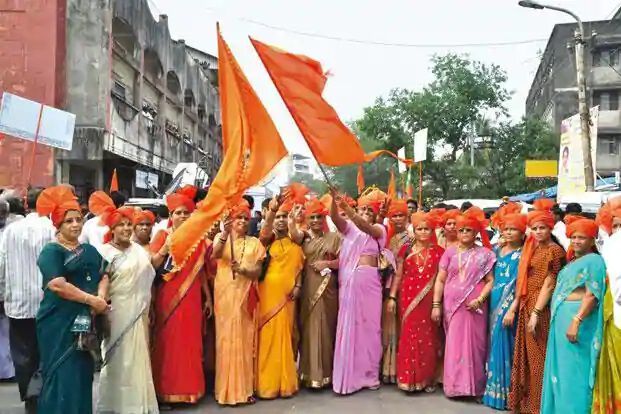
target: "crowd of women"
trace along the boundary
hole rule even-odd
[[[602,207],[596,221],[576,215],[566,217],[567,233],[572,245],[566,253],[551,234],[555,221],[550,200],[540,200],[526,216],[519,204],[507,203],[492,216],[491,225],[502,236],[492,248],[485,213],[474,206],[462,212],[449,206],[411,214],[405,200],[391,200],[377,188],[365,191],[357,201],[335,191],[319,199],[309,196],[303,187],[295,184],[269,203],[258,239],[248,235],[250,207],[241,199],[209,230],[183,225],[196,208],[193,188],[184,188],[166,199],[170,213],[169,226],[150,237],[155,218],[151,213],[127,207],[116,208],[108,196],[98,191],[90,199],[89,208],[109,230],[100,249],[78,242],[83,219],[74,195],[68,187],[48,188],[39,198],[36,211],[51,218],[58,231],[56,241],[47,245],[37,261],[43,276],[44,297],[37,319],[41,358],[42,387],[39,398],[39,413],[91,413],[95,358],[102,356],[97,413],[158,413],[158,404],[195,403],[204,396],[210,376],[215,377],[214,394],[219,405],[234,405],[294,395],[300,387],[319,388],[330,386],[336,394],[351,394],[364,388],[377,389],[381,382],[394,383],[404,392],[433,392],[441,384],[447,397],[472,397],[493,408],[526,413],[621,413],[621,299],[619,274],[606,278],[606,261],[619,258],[598,255],[596,239],[600,228],[610,235],[621,228],[621,197]],[[207,234],[179,268],[172,262],[169,251],[173,234],[198,231]]]

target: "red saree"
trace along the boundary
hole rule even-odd
[[[435,385],[437,376],[437,369],[440,358],[440,328],[431,319],[434,280],[438,270],[438,265],[444,251],[441,247],[435,245],[416,254],[410,254],[404,260],[398,308],[401,319],[401,331],[397,355],[397,382],[400,389],[407,391],[417,391],[422,390],[426,387]],[[398,253],[401,258],[410,250],[408,244]]]
[[[203,320],[201,284],[206,283],[211,246],[208,247],[202,242],[181,271],[165,275],[164,280],[155,290],[155,324],[152,348],[152,361],[154,381],[157,397],[160,402],[177,403],[195,403],[205,394],[205,380],[203,368],[203,343],[202,338]],[[167,235],[166,231],[161,231],[155,237],[151,246],[151,251],[158,251],[166,240]]]

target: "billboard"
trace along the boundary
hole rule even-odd
[[[557,201],[566,196],[572,194],[582,193],[586,191],[584,168],[582,145],[581,120],[578,114],[562,121],[561,126],[560,149],[559,153],[558,174],[558,186]],[[594,172],[595,171],[597,148],[597,130],[599,110],[599,106],[590,109],[591,125],[590,131],[591,145],[591,154]]]

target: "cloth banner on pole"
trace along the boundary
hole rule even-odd
[[[427,148],[428,128],[417,131],[414,135],[414,162],[418,162],[425,161],[427,157]]]
[[[398,172],[401,174],[407,171],[408,166],[406,163],[402,162],[398,162]],[[406,159],[405,147],[403,147],[398,150],[397,154],[398,158],[402,159]]]

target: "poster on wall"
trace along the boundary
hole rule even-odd
[[[557,200],[561,199],[565,196],[573,194],[582,193],[586,191],[581,135],[581,122],[580,115],[578,114],[562,121],[561,126],[560,148],[558,168],[558,187]],[[596,171],[597,137],[597,130],[599,110],[599,106],[590,109],[591,126],[590,130],[591,146],[591,153],[594,171]]]

